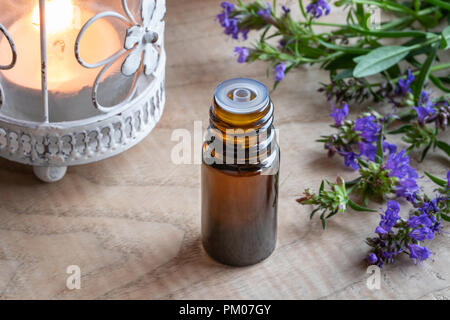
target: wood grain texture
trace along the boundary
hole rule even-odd
[[[160,124],[144,142],[122,155],[99,163],[71,168],[63,181],[51,185],[40,183],[33,177],[31,168],[0,159],[0,298],[5,299],[241,299],[382,299],[386,298],[437,299],[450,299],[450,234],[445,232],[430,244],[433,255],[430,260],[417,267],[405,257],[393,267],[388,265],[382,272],[381,290],[370,291],[366,286],[368,276],[363,259],[369,249],[363,239],[372,235],[378,220],[377,214],[351,212],[334,218],[324,233],[319,222],[308,218],[310,208],[299,206],[295,201],[305,187],[318,187],[321,177],[333,179],[339,174],[350,180],[355,174],[343,166],[341,159],[328,159],[321,145],[313,142],[318,135],[329,133],[329,108],[323,97],[316,92],[320,80],[326,81],[327,74],[315,68],[306,67],[292,72],[272,96],[276,109],[276,125],[280,132],[282,159],[280,185],[278,246],[273,255],[261,264],[244,268],[233,268],[220,265],[205,255],[200,243],[200,165],[175,165],[170,161],[172,149],[178,142],[171,140],[173,129],[184,128],[193,133],[194,121],[202,121],[206,129],[209,108],[214,88],[222,80],[238,76],[252,77],[271,86],[272,80],[266,78],[265,64],[238,65],[231,56],[235,43],[227,38],[214,21],[221,1],[211,0],[168,0],[166,45],[168,54],[166,111]],[[450,165],[443,155],[436,153],[418,168],[442,176]],[[72,291],[66,288],[66,268],[70,265],[79,265],[82,272],[81,289]],[[333,13],[326,20],[337,21],[342,18],[342,13]]]

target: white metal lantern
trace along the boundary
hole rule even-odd
[[[165,0],[1,0],[0,5],[0,157],[33,166],[35,174],[43,181],[52,182],[61,179],[65,174],[68,166],[90,163],[116,155],[137,144],[150,133],[162,115],[165,101],[165,69],[164,30]]]

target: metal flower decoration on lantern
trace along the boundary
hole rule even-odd
[[[100,13],[90,19],[81,29],[75,44],[75,54],[78,61],[81,65],[87,68],[97,68],[103,66],[93,85],[92,98],[95,107],[99,110],[106,113],[118,108],[129,102],[134,96],[136,92],[136,76],[141,67],[145,76],[155,75],[160,61],[161,51],[165,24],[163,20],[166,11],[165,0],[142,0],[141,5],[141,24],[137,21],[131,12],[128,7],[127,0],[122,0],[122,6],[126,16],[110,11]],[[84,61],[80,55],[80,43],[83,36],[87,29],[95,22],[100,19],[109,17],[117,18],[127,23],[128,27],[124,45],[124,48],[120,50],[108,58],[99,62],[91,64]],[[125,76],[135,76],[132,87],[128,96],[124,101],[112,107],[103,107],[98,100],[97,93],[101,80],[110,67],[121,57],[126,54],[128,54],[123,63],[121,69],[121,73]]]
[[[147,0],[143,0],[142,5],[142,25],[137,24],[128,29],[125,44],[125,49],[132,50],[122,65],[122,73],[127,76],[131,76],[137,72],[141,64],[141,58],[145,74],[148,76],[155,70],[157,64],[159,52],[158,53],[159,35],[164,31],[161,30],[161,21],[165,12],[165,6],[163,1]]]
[[[11,69],[15,66],[17,59],[17,52],[16,47],[13,40],[11,36],[5,27],[1,24],[0,25],[0,33],[1,33],[5,36],[8,41],[10,45],[12,56],[10,64],[6,65],[0,65],[0,70],[7,70]],[[3,105],[4,97],[3,89],[0,83],[0,107]]]

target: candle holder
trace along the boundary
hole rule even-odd
[[[0,156],[9,160],[33,166],[35,176],[46,182],[54,182],[63,178],[68,166],[85,164],[102,160],[123,152],[137,144],[149,134],[161,117],[165,102],[165,74],[166,56],[164,48],[164,30],[165,0],[2,0],[0,7]]]

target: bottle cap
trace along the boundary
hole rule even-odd
[[[217,87],[215,94],[215,101],[221,108],[228,112],[236,114],[247,114],[257,112],[267,106],[270,101],[268,89],[265,85],[255,80],[247,78],[233,78],[235,79],[230,79],[223,82]]]

